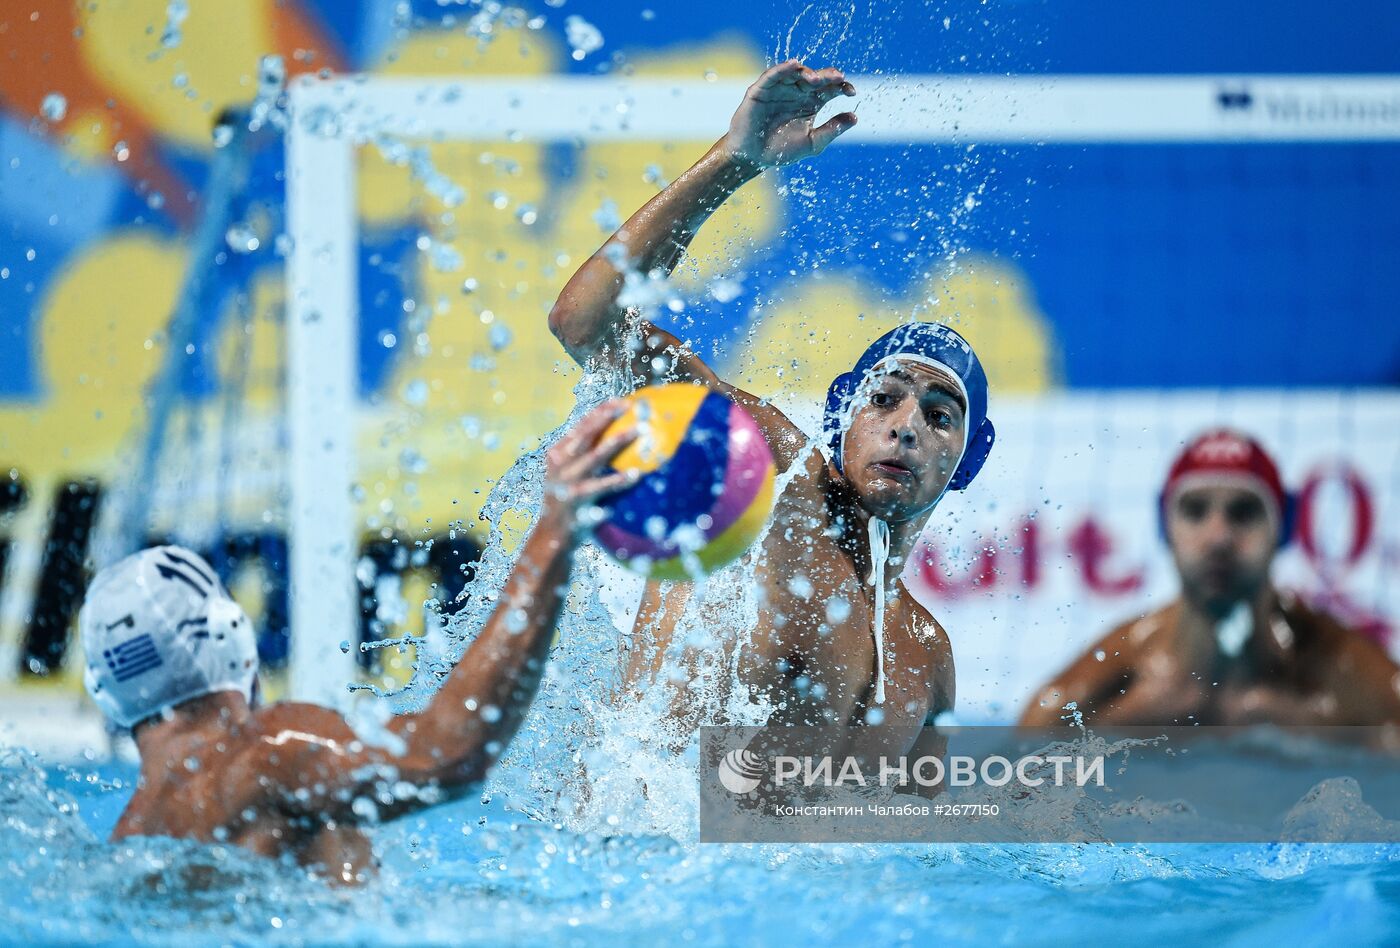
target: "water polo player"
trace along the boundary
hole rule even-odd
[[[815,71],[793,60],[769,69],[749,88],[726,133],[699,161],[631,217],[571,278],[550,314],[550,327],[576,361],[632,371],[641,381],[687,380],[724,393],[748,410],[761,428],[781,472],[800,465],[780,492],[770,527],[751,556],[755,608],[748,619],[742,604],[691,602],[695,583],[648,583],[627,657],[626,691],[645,693],[679,639],[686,680],[674,697],[672,740],[687,741],[702,716],[718,721],[714,706],[702,710],[692,690],[706,673],[698,666],[737,646],[734,668],[753,696],[765,699],[778,723],[884,723],[887,739],[909,748],[927,718],[954,705],[954,670],[949,641],[937,622],[905,590],[898,577],[930,514],[946,490],[965,488],[992,447],[985,374],[965,340],[937,323],[909,323],[874,342],[855,367],[832,384],[826,414],[829,459],[778,409],[725,383],[674,336],[645,321],[638,325],[617,302],[625,279],[615,261],[624,258],[639,272],[672,271],[705,219],[737,189],[766,169],[818,154],[857,120],[847,111],[818,126],[813,120],[824,104],[856,91],[837,69]],[[721,689],[734,678],[727,660],[711,679]]]
[[[1192,725],[1202,724],[1355,725],[1400,724],[1400,671],[1381,646],[1275,588],[1268,577],[1276,551],[1290,539],[1293,504],[1274,461],[1254,438],[1221,428],[1192,440],[1173,464],[1158,502],[1163,532],[1180,578],[1181,595],[1163,608],[1116,627],[1037,693],[1021,720],[1027,724],[1058,724],[1071,701],[1089,724]]]
[[[79,615],[88,689],[101,709],[118,725],[132,728],[141,759],[139,784],[112,836],[156,835],[231,842],[268,856],[288,855],[337,881],[358,882],[373,856],[360,826],[460,795],[479,782],[510,739],[534,696],[569,578],[581,507],[632,479],[606,470],[607,462],[632,440],[631,431],[602,436],[624,407],[615,401],[587,415],[548,452],[543,508],[492,615],[424,711],[391,719],[378,737],[357,734],[339,713],[301,702],[252,707],[258,656],[250,623],[200,557],[179,547],[157,547],[134,554],[97,575]]]

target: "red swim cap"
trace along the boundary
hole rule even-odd
[[[1287,541],[1290,526],[1291,502],[1282,482],[1276,463],[1259,442],[1244,434],[1230,429],[1220,428],[1205,432],[1189,443],[1172,465],[1162,492],[1162,512],[1164,518],[1171,504],[1182,490],[1195,486],[1227,484],[1252,490],[1263,498],[1279,531],[1281,544]]]

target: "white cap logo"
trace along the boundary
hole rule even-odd
[[[1238,464],[1247,462],[1251,454],[1251,446],[1246,442],[1231,432],[1222,432],[1201,442],[1193,452],[1193,456],[1205,463],[1226,464]]]

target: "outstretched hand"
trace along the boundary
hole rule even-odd
[[[638,477],[635,471],[616,472],[609,468],[609,462],[639,435],[633,427],[602,437],[610,425],[626,411],[627,405],[622,399],[612,399],[587,413],[548,450],[546,457],[545,500],[566,508],[574,509],[599,497],[634,483]]]
[[[837,97],[855,95],[855,89],[839,69],[812,70],[797,60],[789,60],[767,70],[749,87],[721,144],[734,159],[756,171],[793,162],[820,153],[834,140],[857,123],[854,112],[842,112],[819,126],[814,126],[814,118],[826,104]]]

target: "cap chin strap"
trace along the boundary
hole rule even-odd
[[[884,641],[883,625],[885,602],[885,590],[884,573],[890,551],[890,531],[887,523],[874,515],[869,517],[868,530],[870,548],[871,570],[868,580],[875,587],[873,629],[876,657],[876,683],[875,702],[882,705],[885,700]]]
[[[881,518],[871,515],[868,522],[871,568],[868,581],[874,588],[873,634],[876,654],[876,681],[875,704],[884,704],[886,695],[884,661],[884,617],[886,594],[884,575],[889,556],[890,544],[889,525]],[[898,353],[881,360],[867,373],[861,384],[865,385],[882,367],[891,362],[904,361],[940,370],[953,380],[965,413],[970,402],[962,379],[951,367],[940,361],[915,354]],[[858,397],[853,395],[849,400],[841,420],[844,431],[841,438],[846,438]],[[965,455],[971,434],[965,420],[963,426],[963,442],[957,459],[951,467],[955,474]],[[932,506],[937,506],[949,488],[946,482]]]

